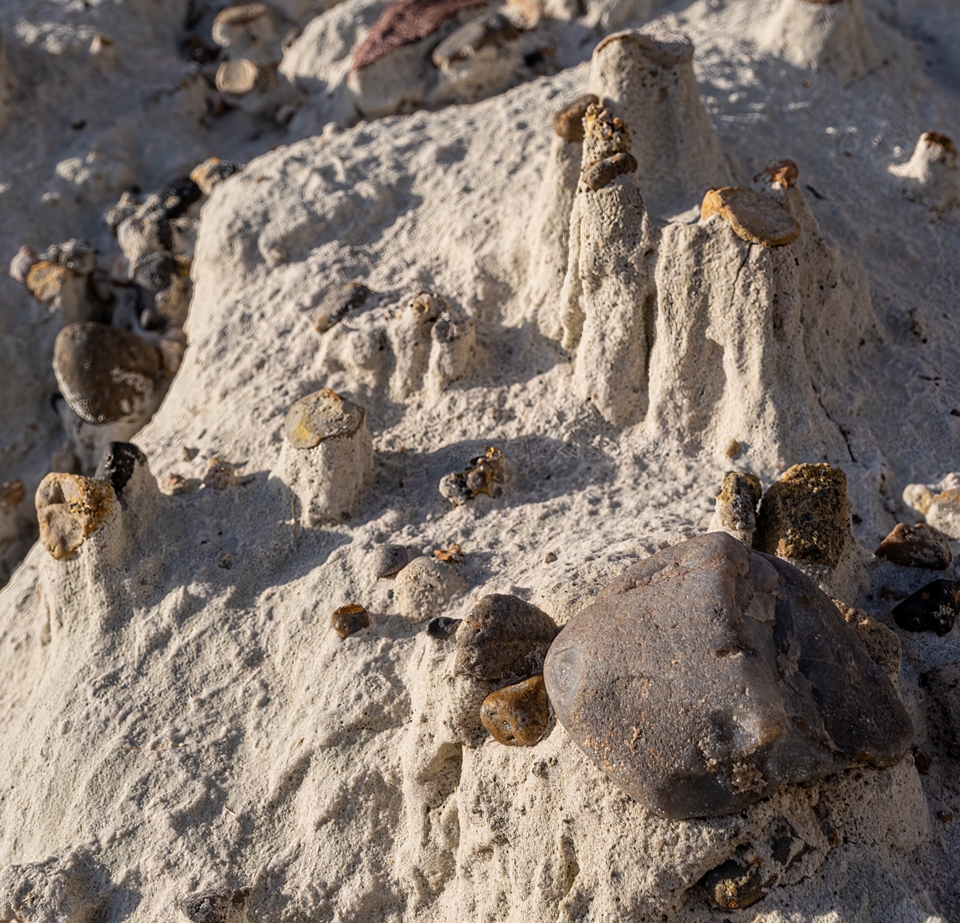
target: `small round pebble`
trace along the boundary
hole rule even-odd
[[[584,138],[583,120],[589,105],[600,105],[600,98],[593,94],[585,94],[559,109],[552,117],[552,127],[558,136],[569,142],[582,142]]]
[[[542,674],[538,674],[521,682],[493,692],[483,702],[481,708],[481,720],[484,726],[499,743],[509,746],[533,746],[542,738],[547,729],[549,721],[549,710],[547,694]]]
[[[369,627],[370,622],[368,611],[360,604],[348,604],[335,610],[331,616],[331,625],[340,637],[344,639],[357,632]]]
[[[440,616],[432,618],[428,621],[425,629],[428,636],[438,640],[445,640],[452,636],[456,631],[462,620],[449,617]]]
[[[374,554],[374,562],[373,567],[375,575],[378,579],[393,577],[408,564],[411,558],[410,550],[405,545],[391,544],[378,546]]]

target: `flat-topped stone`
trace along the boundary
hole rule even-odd
[[[794,218],[778,203],[748,187],[738,186],[707,190],[701,208],[701,219],[705,220],[716,214],[726,220],[737,235],[746,241],[769,248],[780,247],[790,244],[800,236],[801,228]]]
[[[364,421],[365,410],[327,387],[299,400],[293,404],[286,416],[284,429],[287,441],[296,449],[312,449],[326,439],[354,434]]]
[[[856,631],[810,579],[785,561],[749,549],[726,533],[708,533],[663,551],[628,569],[562,629],[548,652],[543,671],[550,700],[560,722],[577,743],[619,787],[652,810],[671,819],[728,815],[772,794],[784,783],[812,781],[856,764],[888,766],[901,759],[912,741],[912,725],[888,678],[869,656]]]

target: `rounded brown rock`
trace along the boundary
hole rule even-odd
[[[936,570],[943,570],[949,566],[953,556],[946,536],[926,523],[919,523],[914,526],[898,523],[874,552],[875,556],[885,558],[898,565]]]
[[[597,191],[607,186],[616,178],[627,173],[636,172],[638,168],[637,160],[628,152],[621,152],[602,159],[588,166],[584,173],[584,184],[593,191]]]
[[[116,495],[111,485],[104,481],[72,474],[50,473],[41,481],[35,496],[41,543],[57,561],[71,558],[89,537],[104,525],[108,519],[119,507]]]
[[[331,626],[341,638],[345,638],[370,626],[369,614],[363,605],[355,604],[349,604],[336,609],[331,616]]]
[[[459,675],[469,675],[482,680],[514,679],[540,672],[546,653],[558,630],[552,618],[537,607],[513,595],[491,594],[482,598],[461,623],[456,636],[457,651],[454,672]]]
[[[65,283],[71,276],[71,272],[65,267],[48,260],[40,260],[32,265],[27,272],[25,280],[25,286],[34,298],[41,303],[50,303],[55,299]]]
[[[600,98],[591,92],[580,97],[559,109],[552,117],[552,126],[556,135],[569,142],[582,142],[584,138],[583,120],[589,106],[600,104]]]
[[[327,387],[295,402],[287,413],[284,429],[287,441],[296,449],[312,449],[327,439],[354,434],[364,421],[365,410]]]
[[[499,743],[509,746],[533,746],[542,738],[549,724],[549,704],[542,674],[538,674],[523,681],[496,691],[487,696],[482,704],[480,714],[482,724]]]
[[[142,410],[151,395],[160,367],[159,353],[149,342],[128,331],[97,323],[85,322],[65,326],[58,335],[54,347],[54,370],[62,393],[71,409],[89,423],[104,424],[135,415]]]
[[[704,197],[701,208],[701,219],[706,220],[715,214],[726,220],[737,235],[748,242],[770,248],[786,246],[800,237],[801,228],[794,218],[777,202],[747,187],[739,186],[708,190]]]

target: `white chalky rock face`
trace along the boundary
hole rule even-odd
[[[881,56],[869,34],[861,0],[779,0],[779,5],[765,20],[758,34],[758,43],[763,50],[782,57],[795,67],[810,68],[830,74],[845,82],[864,76],[881,63]]]
[[[277,471],[278,477],[292,490],[300,505],[300,518],[308,527],[341,522],[352,514],[362,498],[372,476],[374,461],[372,439],[365,422],[365,410],[330,389],[323,389],[298,401],[289,409],[284,426],[285,439]]]
[[[901,188],[907,196],[927,205],[932,209],[941,210],[960,204],[960,173],[957,149],[951,137],[935,132],[926,132],[920,137],[911,158],[907,163],[889,167],[890,173],[898,177]]]
[[[709,116],[701,103],[693,66],[694,45],[685,35],[660,28],[628,31],[608,36],[596,48],[592,58],[588,89],[625,121],[633,135],[632,155],[637,159],[637,185],[648,211],[659,217],[672,217],[698,205],[708,187],[729,185],[731,175]]]

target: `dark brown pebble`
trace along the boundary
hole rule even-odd
[[[368,612],[361,604],[349,604],[336,609],[331,617],[331,625],[341,638],[346,638],[355,633],[368,627],[370,623]]]
[[[429,637],[439,640],[445,640],[455,633],[461,622],[461,620],[449,617],[439,616],[431,619],[427,622],[425,630]]]
[[[960,582],[941,578],[933,581],[911,595],[893,609],[892,614],[896,623],[901,629],[912,632],[933,631],[939,636],[947,634],[952,628],[960,612]]]
[[[584,138],[583,119],[587,109],[591,105],[600,105],[600,100],[595,94],[585,94],[558,110],[552,117],[552,127],[557,135],[567,141],[574,142],[582,142]]]
[[[943,570],[948,567],[952,560],[952,554],[946,536],[924,522],[911,526],[899,522],[873,553],[878,557],[883,557],[900,566],[918,567],[936,570]]]

